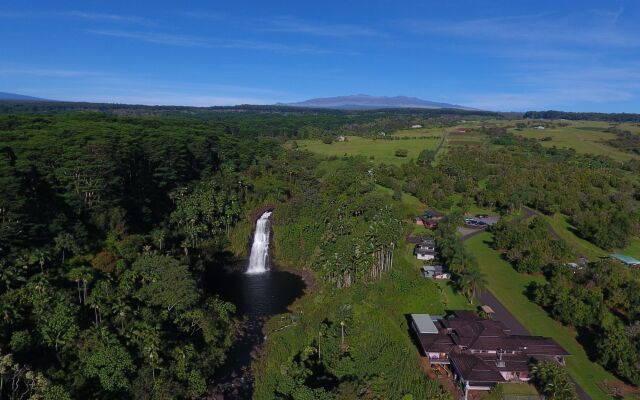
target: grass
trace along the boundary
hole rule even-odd
[[[516,130],[511,130],[514,134],[536,139],[540,139],[549,137],[553,140],[539,142],[546,147],[563,147],[572,148],[581,153],[588,153],[598,155],[605,155],[619,161],[625,161],[636,157],[630,153],[624,152],[602,142],[615,138],[615,134],[596,130],[602,128],[599,126],[579,126],[577,123],[567,127],[549,128],[541,130],[530,128],[526,128],[520,131]],[[587,129],[592,127],[593,130]]]
[[[559,213],[552,216],[543,215],[544,220],[551,224],[557,234],[579,255],[585,255],[592,261],[605,256],[613,252],[602,249],[590,242],[577,236],[573,231],[573,228],[565,215]],[[640,260],[640,238],[633,237],[629,245],[622,249],[615,251],[619,253],[631,256]]]
[[[584,255],[593,261],[608,254],[606,251],[593,244],[590,242],[579,237],[573,232],[573,228],[565,215],[557,213],[552,216],[542,215],[543,218],[553,227],[555,232],[572,248],[577,255]]]
[[[419,199],[414,196],[407,193],[403,193],[402,198],[400,202],[394,201],[395,203],[400,205],[403,213],[406,217],[413,217],[422,213],[425,211],[426,207]],[[391,201],[393,194],[393,190],[389,188],[380,185],[376,185],[375,190],[378,193],[388,196]]]
[[[619,252],[623,254],[629,255],[637,259],[640,259],[640,238],[633,238],[630,244]]]
[[[583,347],[576,339],[576,332],[554,320],[540,307],[528,299],[525,294],[526,287],[532,282],[541,282],[545,279],[540,276],[531,276],[517,273],[508,262],[501,258],[500,254],[489,246],[487,242],[491,240],[491,234],[483,233],[466,241],[465,244],[478,260],[480,267],[487,277],[489,290],[501,301],[532,334],[552,337],[572,355],[567,358],[567,371],[586,392],[594,399],[608,399],[609,397],[598,387],[598,383],[607,380],[617,380],[614,376],[595,363],[590,361]]]
[[[354,318],[347,330],[346,342],[351,346],[365,347],[377,345],[382,341],[388,350],[374,356],[382,361],[372,361],[370,368],[384,369],[387,375],[397,377],[396,390],[392,397],[400,398],[398,390],[407,393],[423,390],[426,378],[421,368],[419,354],[410,336],[406,315],[413,313],[428,313],[434,315],[444,315],[445,306],[436,283],[430,280],[420,278],[412,262],[412,256],[402,251],[396,252],[393,271],[387,272],[377,282],[359,283],[347,290],[338,290],[322,285],[290,307],[295,315],[300,316],[300,322],[279,331],[272,331],[290,323],[290,319],[275,315],[267,324],[265,331],[268,335],[262,356],[253,363],[257,377],[254,398],[259,399],[273,398],[273,391],[281,378],[283,365],[289,365],[296,354],[309,349],[312,338],[316,337],[321,322],[328,318],[336,320],[336,311],[346,305],[353,308]],[[393,364],[393,372],[387,370]],[[405,242],[403,249],[408,247]]]
[[[325,156],[364,156],[368,158],[373,157],[373,162],[378,163],[392,164],[399,165],[405,163],[411,159],[416,159],[421,151],[425,149],[435,149],[439,143],[441,134],[434,133],[438,138],[428,138],[397,140],[377,140],[366,138],[353,136],[349,136],[345,142],[334,142],[331,144],[326,144],[319,140],[298,140],[297,142],[300,149],[304,149]],[[395,156],[395,151],[399,149],[406,149],[408,153],[407,157],[399,157]]]
[[[426,128],[406,129],[400,130],[393,132],[392,136],[397,137],[422,137],[437,136],[441,137],[443,132],[444,128],[439,128]]]
[[[451,281],[446,281],[440,280],[435,282],[438,287],[439,287],[441,295],[443,299],[446,310],[474,310],[476,309],[475,305],[469,303],[466,297],[465,298],[462,294],[455,292],[452,286]]]

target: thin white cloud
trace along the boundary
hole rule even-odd
[[[204,11],[187,11],[182,13],[185,16],[190,18],[203,20],[218,21],[224,19],[224,14],[216,12]]]
[[[342,38],[351,37],[386,37],[386,34],[377,30],[365,26],[346,24],[320,24],[306,21],[292,17],[278,17],[270,21],[269,26],[259,29],[263,31],[273,32],[301,34],[328,37]]]
[[[95,71],[91,71],[68,69],[46,68],[18,67],[12,66],[14,67],[0,67],[0,76],[17,76],[21,75],[25,76],[50,77],[70,78],[77,77],[97,76],[105,74]]]
[[[74,10],[75,11],[70,11],[67,15],[78,18],[87,20],[102,21],[117,23],[125,23],[143,25],[152,25],[155,23],[151,20],[146,18],[136,16],[115,14],[105,13],[97,13]]]
[[[636,64],[625,67],[595,66],[582,66],[578,68],[555,65],[547,66],[529,66],[509,75],[513,89],[502,92],[490,92],[471,94],[462,99],[463,104],[473,107],[491,110],[516,111],[522,111],[532,109],[566,108],[567,104],[587,104],[600,105],[610,103],[625,102],[640,98],[640,70]]]
[[[150,43],[174,46],[187,47],[212,47],[205,40],[191,36],[148,32],[138,32],[118,30],[111,30],[91,29],[86,31],[98,35],[130,39]]]
[[[185,47],[220,48],[269,51],[284,53],[300,53],[316,55],[339,54],[356,54],[354,53],[344,52],[324,49],[308,46],[296,46],[278,43],[228,39],[210,39],[186,35],[181,35],[150,32],[137,32],[118,30],[102,30],[92,29],[87,32],[99,35],[123,38],[150,43],[165,45]]]
[[[62,100],[84,101],[104,103],[137,104],[143,105],[190,106],[200,107],[219,106],[229,106],[245,104],[273,104],[273,100],[268,100],[261,98],[250,97],[218,96],[192,95],[178,93],[158,93],[137,96],[128,94],[98,95],[90,95],[79,98],[76,96],[68,98],[63,98]]]
[[[640,37],[637,33],[622,29],[616,25],[622,11],[607,12],[607,17],[600,17],[604,11],[600,10],[598,16],[591,13],[584,13],[562,16],[550,14],[542,14],[461,20],[415,20],[405,21],[405,25],[412,32],[418,34],[432,34],[479,40],[489,40],[516,43],[540,43],[557,47],[565,45],[575,45],[617,47],[640,47]]]

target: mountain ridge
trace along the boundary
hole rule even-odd
[[[454,104],[424,100],[416,97],[402,96],[372,96],[364,94],[355,94],[355,95],[315,98],[299,102],[287,103],[278,103],[278,105],[284,105],[298,107],[318,108],[341,109],[374,109],[397,108],[443,109],[448,108],[466,110],[476,110],[472,108]]]
[[[13,93],[5,92],[0,92],[0,101],[50,101],[52,100],[25,95]]]

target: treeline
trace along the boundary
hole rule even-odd
[[[55,114],[75,112],[128,117],[163,117],[197,119],[237,137],[270,137],[288,139],[320,138],[324,136],[335,137],[340,134],[357,135],[377,135],[383,131],[390,132],[400,129],[404,129],[414,124],[422,124],[432,126],[450,126],[463,118],[486,117],[501,118],[500,115],[490,112],[441,109],[355,110],[312,109],[279,105],[246,105],[230,107],[202,107],[152,106],[117,104],[55,102],[35,102],[31,101],[15,102],[0,101],[0,114]]]
[[[568,216],[578,235],[605,249],[624,248],[633,236],[640,234],[640,212],[638,206],[640,182],[625,171],[637,171],[639,167],[634,161],[621,164],[606,157],[589,155],[580,155],[571,150],[542,147],[537,141],[517,137],[502,130],[487,128],[484,134],[493,138],[492,143],[501,147],[459,146],[449,148],[438,161],[437,165],[430,165],[434,154],[426,152],[414,163],[397,166],[378,166],[375,170],[377,183],[392,189],[395,182],[401,182],[402,190],[415,196],[424,203],[439,209],[448,209],[457,203],[464,210],[470,206],[472,201],[481,206],[507,213],[528,206],[549,215],[560,213]]]
[[[356,282],[379,278],[383,272],[393,268],[393,253],[402,233],[402,222],[393,206],[388,204],[381,194],[377,192],[367,164],[360,160],[354,159],[342,162],[320,180],[309,179],[299,182],[304,184],[291,201],[278,208],[276,224],[277,236],[275,245],[278,256],[294,264],[311,266],[316,269],[324,279],[339,288],[349,287]],[[303,169],[295,168],[299,173]]]
[[[612,146],[620,149],[624,151],[640,155],[640,134],[635,134],[629,131],[616,128],[610,128],[605,131],[613,133],[617,136],[616,137],[607,141],[608,144]]]
[[[577,234],[602,248],[609,249],[625,247],[632,236],[639,234],[640,224],[637,194],[638,182],[625,174],[621,165],[606,158],[578,155],[573,152],[555,149],[546,149],[529,141],[517,142],[502,149],[462,148],[450,150],[439,162],[440,168],[447,170],[448,175],[456,180],[456,188],[474,197],[479,205],[508,212],[526,205],[550,215],[560,213],[567,215]],[[483,181],[483,188],[478,188],[478,181]]]
[[[196,398],[205,395],[210,378],[224,362],[233,334],[233,305],[222,301],[212,293],[207,271],[227,262],[226,233],[256,196],[269,196],[248,173],[259,164],[281,156],[280,146],[270,140],[239,140],[214,123],[184,118],[122,117],[101,114],[13,115],[0,117],[0,305],[3,316],[0,323],[1,398],[113,398]]]
[[[281,265],[314,271],[317,289],[309,298],[293,307],[298,318],[271,320],[272,330],[279,332],[269,335],[264,356],[253,364],[257,375],[254,399],[327,399],[428,398],[445,400],[451,398],[440,384],[424,375],[420,368],[417,355],[404,329],[397,329],[399,312],[389,312],[388,307],[403,307],[404,303],[397,300],[397,290],[414,290],[416,284],[413,272],[394,266],[403,230],[402,213],[387,192],[375,185],[375,177],[371,166],[365,158],[353,158],[322,163],[319,157],[300,150],[291,150],[267,167],[254,172],[261,175],[260,182],[269,182],[288,194],[278,201],[273,216],[274,241],[273,250],[276,261]]]
[[[452,279],[455,289],[466,296],[470,303],[472,303],[477,294],[484,289],[487,283],[486,277],[480,269],[476,259],[474,257],[461,242],[457,235],[457,228],[462,222],[463,215],[457,213],[453,213],[448,215],[440,221],[436,230],[437,243],[441,258],[444,263],[452,273]]]
[[[626,267],[617,261],[606,259],[588,265],[577,271],[561,265],[549,270],[548,282],[544,284],[534,284],[530,289],[535,301],[547,309],[554,318],[566,324],[577,328],[590,355],[606,368],[635,385],[640,385],[640,321],[640,271]]]
[[[538,273],[563,262],[570,262],[575,256],[562,240],[553,239],[543,218],[535,217],[531,220],[520,224],[502,220],[492,228],[494,248],[503,251],[506,259],[510,261],[516,270],[523,273]]]
[[[640,114],[632,113],[606,113],[584,112],[567,112],[550,110],[548,111],[529,111],[524,113],[523,118],[528,119],[555,119],[578,120],[600,121],[611,122],[640,122]]]

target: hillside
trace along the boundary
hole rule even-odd
[[[5,100],[12,101],[50,101],[52,100],[48,100],[31,96],[5,92],[0,92],[0,101],[7,101]]]
[[[399,96],[392,97],[384,96],[373,96],[362,94],[343,96],[320,98],[316,98],[299,102],[286,104],[290,106],[316,108],[345,109],[371,109],[394,108],[410,108],[433,109],[439,109],[448,108],[466,110],[473,110],[470,108],[458,105],[424,100],[415,97]]]

